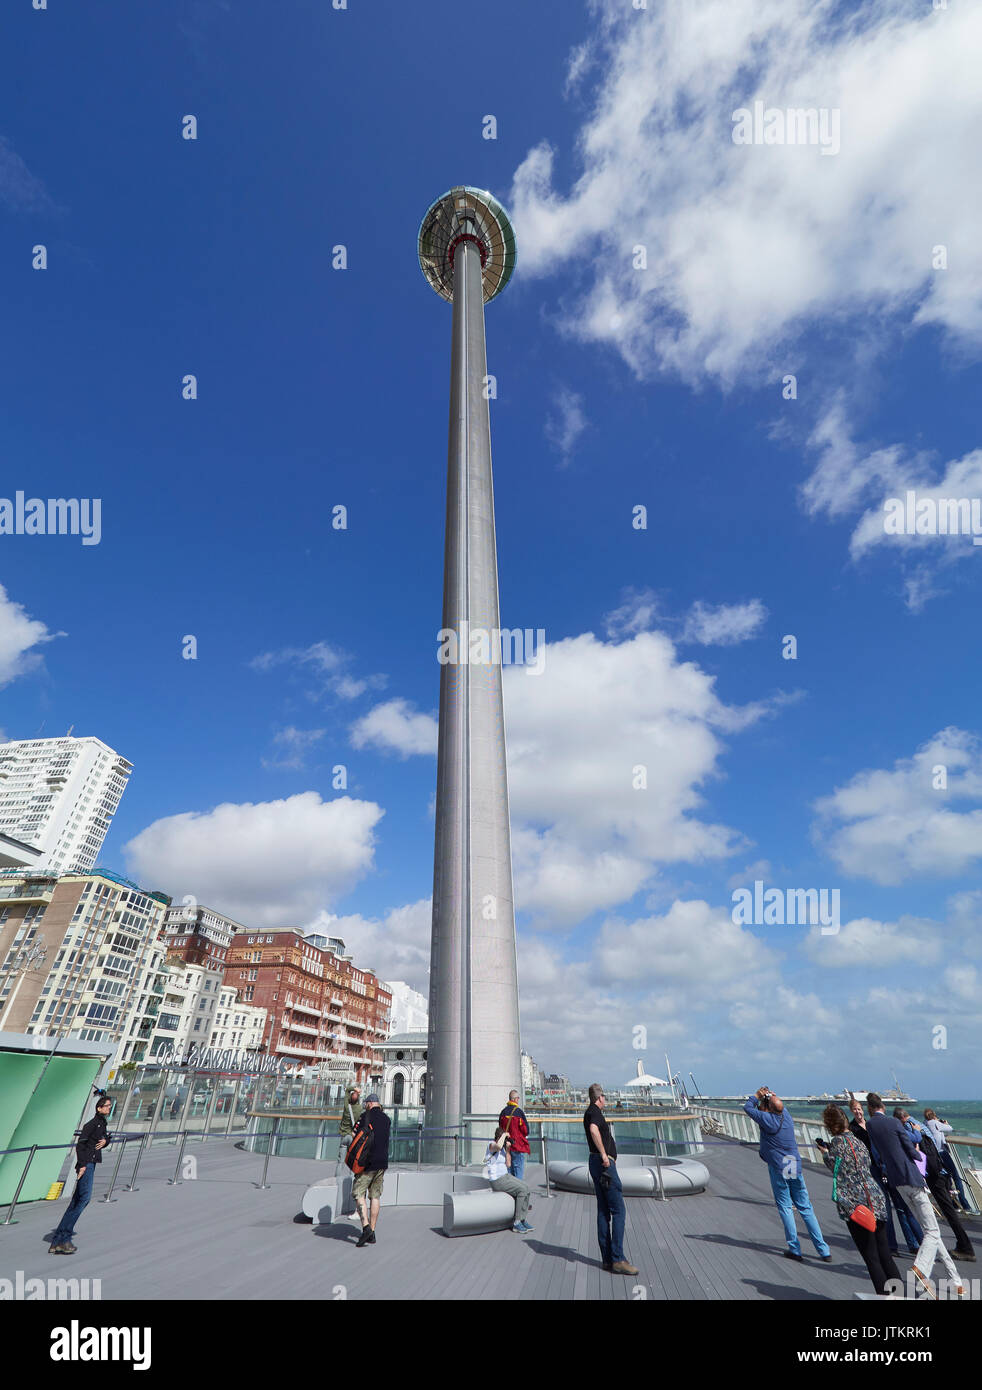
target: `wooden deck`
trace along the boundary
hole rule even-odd
[[[783,1231],[756,1148],[725,1140],[710,1143],[702,1157],[713,1175],[709,1192],[660,1202],[646,1198],[627,1198],[626,1254],[640,1270],[636,1279],[606,1274],[600,1269],[593,1196],[561,1194],[545,1199],[541,1166],[527,1170],[533,1191],[532,1234],[523,1238],[510,1232],[446,1240],[439,1228],[443,1213],[436,1207],[382,1208],[376,1245],[356,1250],[358,1226],[350,1220],[319,1228],[295,1220],[306,1185],[333,1172],[331,1164],[277,1157],[270,1162],[268,1191],[257,1190],[264,1160],[222,1140],[187,1145],[198,1175],[175,1187],[166,1184],[176,1161],[172,1146],[157,1148],[144,1158],[135,1194],[120,1190],[112,1204],[98,1200],[108,1187],[111,1163],[102,1164],[93,1201],[78,1224],[75,1257],[48,1256],[47,1243],[67,1200],[33,1203],[17,1209],[17,1224],[0,1228],[0,1276],[99,1278],[103,1299],[188,1299],[609,1300],[837,1300],[871,1290],[864,1267],[834,1210],[826,1171],[806,1173],[812,1200],[834,1257],[831,1264],[820,1263],[803,1234],[804,1263],[783,1259]],[[125,1183],[131,1164],[127,1158],[121,1174]],[[910,1266],[906,1257],[898,1263],[902,1275]],[[973,1221],[968,1228],[976,1236],[982,1223]]]

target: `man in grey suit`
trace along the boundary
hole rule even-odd
[[[923,1230],[923,1239],[914,1260],[913,1273],[930,1297],[936,1300],[937,1296],[930,1279],[935,1259],[940,1257],[958,1296],[965,1296],[962,1280],[942,1239],[925,1180],[916,1164],[917,1150],[909,1132],[898,1119],[886,1115],[881,1096],[869,1091],[867,1098],[869,1117],[867,1127],[871,1139],[876,1146],[882,1160],[889,1184],[900,1192],[916,1216]]]

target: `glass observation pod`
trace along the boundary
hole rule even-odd
[[[433,289],[450,303],[453,297],[453,249],[463,235],[477,240],[481,253],[484,302],[489,302],[505,288],[513,272],[517,257],[515,234],[505,209],[488,191],[468,186],[455,186],[435,201],[423,216],[418,235],[418,257],[423,274]]]

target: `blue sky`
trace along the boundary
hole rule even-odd
[[[524,1042],[546,1068],[625,1081],[634,1071],[633,1028],[646,1026],[650,1070],[665,1050],[706,1089],[886,1086],[892,1065],[918,1094],[978,1096],[982,821],[977,574],[982,555],[968,537],[884,537],[882,502],[912,487],[946,496],[982,496],[978,414],[982,284],[969,136],[978,127],[977,12],[878,0],[856,19],[834,5],[710,0],[696,10],[613,1],[500,6],[502,43],[459,6],[289,0],[279,7],[220,0],[140,7],[110,1],[87,14],[22,5],[4,18],[0,160],[4,494],[102,498],[102,540],[0,535],[0,725],[9,737],[95,733],[136,765],[101,861],[179,897],[188,892],[251,923],[334,924],[364,963],[426,988],[450,319],[416,266],[415,233],[428,203],[457,181],[489,188],[510,207],[519,243],[516,276],[487,313],[502,623],[546,631],[546,673],[506,672]],[[840,890],[842,930],[733,924],[731,893],[758,878],[773,886]],[[731,112],[759,97],[770,106],[840,109],[842,148],[734,145]],[[198,399],[181,399],[184,374],[197,376]],[[198,139],[181,138],[184,115],[197,116]],[[348,508],[348,530],[331,528],[335,505]]]

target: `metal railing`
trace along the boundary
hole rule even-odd
[[[707,1117],[725,1137],[747,1143],[758,1143],[760,1136],[759,1127],[744,1110],[695,1103],[692,1108],[699,1114]],[[982,1207],[976,1199],[966,1169],[965,1157],[959,1150],[979,1151],[975,1156],[982,1161],[982,1139],[963,1137],[952,1140],[952,1136],[947,1136],[947,1148],[964,1188],[969,1215],[982,1215]],[[818,1165],[823,1165],[822,1155],[814,1141],[819,1138],[826,1138],[828,1132],[820,1119],[793,1119],[795,1138],[803,1158]]]

